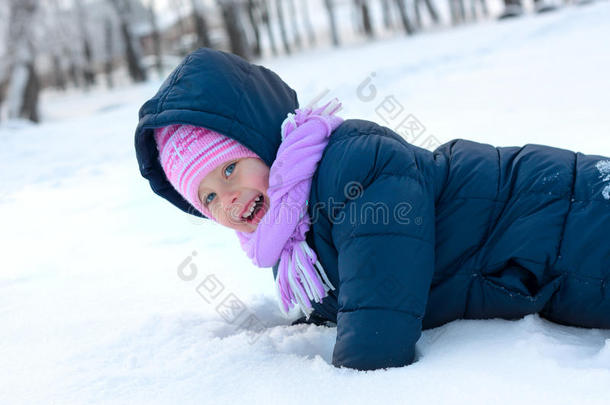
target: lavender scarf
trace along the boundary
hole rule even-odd
[[[289,113],[281,127],[282,140],[275,159],[270,169],[268,194],[271,205],[253,233],[237,232],[242,248],[257,267],[272,267],[279,261],[276,285],[281,311],[286,315],[296,303],[308,319],[312,310],[311,300],[320,303],[330,289],[335,289],[327,277],[315,253],[305,241],[305,236],[310,226],[310,220],[307,210],[308,200],[312,179],[332,131],[342,123],[343,119],[333,115],[342,106],[336,98],[322,107],[313,110],[309,108],[295,110],[295,114]]]

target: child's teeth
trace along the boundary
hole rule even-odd
[[[242,216],[242,218],[246,218],[252,215],[252,214],[255,209],[257,201],[258,202],[262,200],[262,195],[259,195],[253,202],[248,211],[245,212]]]
[[[243,218],[245,218],[251,215],[253,212],[255,208],[257,200],[258,202],[260,198],[260,195],[252,204],[247,212],[242,215]]]

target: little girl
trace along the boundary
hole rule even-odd
[[[332,364],[363,370],[409,365],[415,358],[415,345],[423,329],[435,327],[456,319],[517,318],[534,313],[557,323],[592,328],[610,328],[610,158],[532,144],[521,147],[497,147],[456,138],[431,152],[410,144],[391,130],[365,120],[343,120],[335,115],[340,106],[335,100],[319,108],[300,108],[296,93],[273,72],[228,53],[202,48],[189,55],[170,75],[156,94],[141,107],[134,142],[141,174],[149,181],[153,191],[184,211],[235,229],[244,250],[258,267],[273,267],[282,311],[298,305],[309,323],[336,322],[337,335]]]

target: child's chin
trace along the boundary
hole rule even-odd
[[[240,227],[238,227],[238,230],[245,233],[253,233],[257,228],[257,224],[251,223],[242,223]]]

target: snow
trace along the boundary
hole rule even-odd
[[[271,269],[256,269],[242,252],[233,231],[187,216],[154,194],[139,173],[132,144],[138,108],[161,84],[160,80],[111,91],[99,89],[89,93],[43,94],[42,115],[45,123],[36,126],[17,121],[0,123],[0,160],[5,167],[0,185],[0,242],[2,246],[2,270],[0,274],[0,404],[64,403],[264,403],[286,401],[297,403],[468,403],[607,403],[610,393],[610,331],[559,326],[532,315],[519,320],[461,320],[424,332],[417,346],[419,361],[405,368],[362,372],[330,366],[336,329],[308,325],[288,326],[277,305]],[[404,38],[350,45],[339,50],[323,49],[260,62],[275,71],[298,91],[301,105],[325,91],[343,101],[342,117],[369,119],[403,131],[425,147],[459,137],[497,145],[545,144],[610,157],[608,106],[610,59],[607,43],[610,33],[610,3],[604,1],[581,7],[571,6],[540,16],[528,15],[513,21],[491,21]]]
[[[610,160],[602,160],[597,162],[596,167],[600,173],[600,177],[603,182],[609,182],[609,184],[604,187],[602,191],[602,194],[605,199],[610,200]]]

